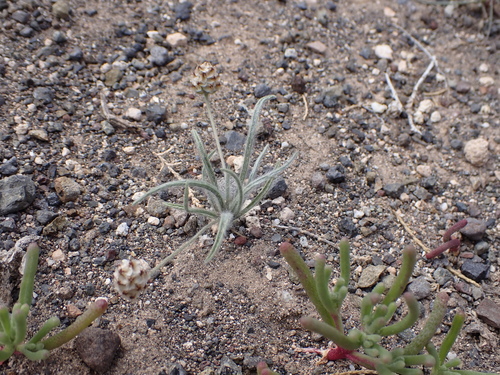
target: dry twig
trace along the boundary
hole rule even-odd
[[[303,118],[303,120],[306,120],[308,116],[308,111],[309,113],[307,98],[306,94],[304,94],[306,93],[302,94],[303,102],[304,100],[305,112]]]
[[[288,226],[280,225],[273,225],[273,227],[292,231],[296,231],[311,237],[317,240],[325,243],[332,246],[338,246],[334,243],[324,238],[309,231],[301,229],[302,228]]]
[[[168,169],[170,173],[172,173],[177,180],[181,180],[182,178],[179,173],[178,173],[171,167],[179,164],[181,163],[168,163],[163,156],[170,152],[172,150],[173,146],[167,150],[163,152],[159,153],[154,153],[160,160],[162,166],[160,170],[160,173],[164,168]],[[188,187],[188,194],[190,199],[191,199],[193,206],[198,207],[202,207],[202,205],[198,199],[195,196],[192,189]]]
[[[120,118],[117,116],[111,113],[107,105],[106,94],[102,90],[100,94],[100,99],[102,112],[107,121],[112,125],[127,129],[130,129],[136,131],[140,131],[140,128],[134,124],[130,122]]]

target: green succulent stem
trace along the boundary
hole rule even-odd
[[[447,308],[447,304],[449,297],[446,293],[442,292],[438,293],[437,297],[434,303],[434,306],[424,326],[417,336],[413,340],[410,344],[407,345],[404,351],[405,355],[415,355],[419,353],[430,341],[433,336],[434,336],[446,313]]]
[[[60,324],[60,321],[58,317],[52,317],[47,320],[39,330],[31,339],[28,343],[36,344],[37,343],[45,337],[49,332]]]
[[[57,334],[49,338],[42,341],[45,350],[51,350],[57,348],[66,343],[78,335],[82,331],[90,325],[93,321],[99,317],[106,311],[108,304],[107,300],[104,298],[99,298],[91,304],[84,313],[77,318],[72,324]]]
[[[300,319],[301,325],[305,328],[312,331],[316,332],[333,341],[340,347],[347,350],[355,350],[360,347],[360,343],[353,340],[331,325],[313,318],[309,317],[304,317]]]
[[[323,305],[319,296],[315,280],[309,268],[298,252],[296,250],[289,242],[285,242],[280,245],[279,250],[282,255],[297,276],[302,286],[306,292],[309,298],[325,323],[329,324],[330,326],[335,327],[335,320],[341,317],[335,319],[330,315],[330,311]]]
[[[39,256],[40,250],[39,246],[35,242],[28,245],[26,253],[26,261],[24,270],[24,274],[21,282],[20,291],[18,302],[22,304],[26,304],[30,306],[32,301],[35,275],[37,270]]]
[[[438,353],[440,363],[444,363],[448,354],[457,338],[463,325],[465,321],[465,314],[462,312],[458,312],[454,317],[450,328],[442,343]]]
[[[397,334],[413,326],[418,319],[419,315],[419,305],[416,299],[412,293],[406,293],[402,296],[405,300],[408,307],[408,314],[401,320],[391,325],[382,328],[377,332],[383,336],[388,336]]]
[[[7,307],[6,306],[2,306],[1,308],[0,306],[0,321],[1,327],[2,329],[0,331],[3,331],[5,336],[10,340],[12,337],[12,328],[10,320],[10,315]]]
[[[383,304],[387,305],[392,302],[393,302],[402,295],[408,283],[416,263],[416,249],[410,245],[405,248],[402,253],[403,257],[402,264],[399,272],[391,287],[382,302]]]

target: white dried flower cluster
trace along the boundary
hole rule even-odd
[[[150,268],[147,262],[141,259],[140,260],[134,259],[122,260],[121,264],[116,269],[114,273],[114,285],[119,294],[124,298],[129,301],[136,299],[143,290],[144,290],[149,279],[149,274]]]
[[[194,71],[194,76],[191,80],[192,85],[195,87],[197,93],[211,94],[215,92],[220,87],[219,76],[218,72],[212,64],[208,62],[205,62],[200,65],[198,65]]]

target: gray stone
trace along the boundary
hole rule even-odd
[[[453,280],[453,275],[447,269],[440,267],[434,271],[433,276],[437,283],[442,286],[446,284],[448,282]]]
[[[405,188],[403,184],[399,183],[391,183],[383,186],[383,190],[384,190],[387,196],[394,198],[399,198],[402,193],[403,193]]]
[[[146,209],[149,214],[155,217],[162,218],[166,217],[168,214],[169,210],[167,206],[165,201],[153,198],[148,201]]]
[[[123,72],[118,68],[114,67],[106,73],[105,74],[105,85],[109,87],[113,86],[121,80],[123,76]]]
[[[16,223],[14,219],[9,217],[10,218],[7,218],[1,222],[0,223],[0,232],[12,232],[16,231],[17,228]]]
[[[221,364],[216,374],[219,375],[242,375],[242,371],[240,366],[236,365],[236,363],[226,356],[223,356],[222,361],[221,359]]]
[[[83,51],[78,47],[74,47],[69,53],[69,60],[76,61],[78,61],[82,59],[83,57]]]
[[[113,360],[119,349],[121,342],[119,335],[111,331],[93,327],[91,327],[84,330],[75,340],[75,347],[78,354],[88,367],[99,373],[106,372],[111,367]]]
[[[470,259],[466,259],[462,265],[461,270],[464,275],[478,282],[482,280],[486,279],[489,269],[489,265],[485,263],[481,262],[476,262]]]
[[[28,38],[34,35],[34,31],[31,27],[27,26],[23,28],[19,31],[19,34],[24,37]]]
[[[267,199],[274,199],[284,195],[286,192],[288,188],[288,186],[286,182],[283,177],[279,177],[274,183],[271,188],[268,192],[266,196]]]
[[[163,66],[167,64],[172,61],[173,61],[173,58],[169,55],[168,50],[164,47],[155,45],[150,49],[150,53],[149,60],[155,65],[159,66]]]
[[[358,287],[363,288],[367,288],[375,285],[378,281],[382,273],[385,271],[386,267],[383,265],[373,266],[375,265],[369,265],[368,267],[364,268],[358,281]]]
[[[47,104],[51,103],[54,97],[54,92],[51,88],[45,87],[38,87],[34,89],[33,94],[34,99],[43,103],[43,104]]]
[[[165,120],[167,111],[165,107],[157,104],[154,104],[147,107],[145,112],[147,121],[151,121],[156,123],[157,124]]]
[[[35,185],[32,180],[28,177],[20,175],[15,175],[10,177],[0,180],[0,214],[1,216],[20,211],[28,207],[33,201],[35,197],[36,189]]]
[[[327,108],[333,108],[337,106],[339,98],[342,97],[343,93],[343,89],[341,85],[334,85],[329,88],[324,92],[322,101],[323,105]]]
[[[272,89],[268,86],[266,84],[262,83],[257,85],[254,90],[254,94],[256,98],[261,98],[265,96],[269,95],[272,93]]]
[[[418,300],[420,300],[429,296],[432,290],[431,285],[423,276],[421,276],[412,281],[408,286],[408,291],[414,294],[415,298]]]
[[[52,38],[53,41],[59,44],[61,44],[67,41],[67,36],[62,31],[58,30],[56,31],[54,31]]]
[[[0,174],[7,176],[9,176],[17,173],[19,169],[18,166],[16,157],[13,157],[1,165],[0,166]]]
[[[30,14],[26,12],[21,10],[18,10],[14,12],[11,17],[16,21],[22,24],[27,24],[29,20],[30,16]]]
[[[47,210],[37,210],[35,214],[36,221],[40,223],[41,225],[45,225],[49,223],[56,217],[57,217],[57,214],[51,211]]]
[[[478,219],[472,218],[467,218],[467,225],[461,229],[460,228],[460,233],[469,239],[473,241],[481,241],[485,234],[486,228],[487,230],[486,222]]]
[[[500,306],[496,303],[489,299],[484,299],[478,306],[476,310],[478,317],[484,321],[488,325],[495,328],[500,328]]]
[[[185,1],[178,4],[174,7],[175,18],[178,20],[185,21],[189,20],[191,15],[191,11],[193,7],[192,3],[188,1]]]
[[[69,18],[70,7],[68,2],[64,0],[59,0],[52,5],[52,12],[55,17],[59,19],[63,19],[68,20]]]
[[[359,53],[365,60],[372,59],[375,57],[373,50],[369,47],[363,47]]]
[[[345,174],[345,170],[343,166],[341,165],[336,165],[328,170],[326,174],[326,177],[330,183],[340,183],[344,182],[346,178]]]
[[[235,131],[229,131],[224,134],[224,135],[226,139],[225,148],[231,151],[238,151],[242,150],[245,143],[245,139],[246,139],[245,135]]]
[[[355,223],[349,218],[345,218],[341,220],[340,220],[338,224],[338,229],[343,233],[348,236],[352,238],[358,234],[358,230]]]
[[[480,256],[484,254],[488,253],[488,252],[490,248],[490,244],[485,241],[480,241],[474,246],[474,250],[476,254]]]
[[[169,366],[167,372],[168,375],[187,375],[187,373],[184,369],[180,364],[173,364]]]
[[[325,187],[326,181],[326,179],[324,175],[320,172],[315,172],[311,177],[311,185],[314,189],[321,190]]]
[[[278,111],[278,112],[283,113],[287,113],[289,110],[289,104],[287,103],[279,103],[277,107]]]

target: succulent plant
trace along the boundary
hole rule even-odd
[[[479,375],[479,372],[454,369],[460,365],[461,361],[457,358],[446,361],[447,356],[464,322],[465,317],[464,313],[458,313],[454,318],[451,326],[438,351],[431,341],[442,322],[447,310],[448,295],[442,292],[438,293],[433,308],[418,335],[408,345],[390,350],[382,345],[382,338],[395,335],[413,326],[419,318],[419,303],[411,293],[404,293],[416,263],[416,250],[411,246],[404,248],[401,269],[388,291],[383,283],[379,283],[363,299],[360,306],[361,320],[359,328],[352,328],[346,335],[340,310],[348,291],[347,286],[350,278],[349,247],[347,240],[342,240],[340,244],[340,276],[331,290],[329,285],[332,268],[326,265],[325,257],[317,256],[314,276],[302,258],[290,243],[284,242],[280,247],[280,252],[297,275],[309,298],[314,305],[322,320],[309,317],[302,318],[300,322],[303,327],[320,334],[334,342],[338,346],[324,351],[313,349],[306,350],[323,355],[323,361],[347,359],[368,369],[377,371],[381,375],[397,374],[406,375],[419,375],[424,374],[423,368],[427,368],[431,375]],[[400,321],[392,322],[397,308],[396,300],[401,297],[406,302],[408,312]]]
[[[171,181],[153,188],[132,204],[138,204],[159,191],[175,187],[184,187],[184,196],[182,204],[163,202],[166,206],[208,218],[209,222],[205,225],[191,238],[159,263],[150,273],[151,278],[157,277],[161,268],[169,262],[180,252],[188,247],[211,228],[217,227],[217,232],[212,246],[206,258],[206,262],[210,261],[218,252],[227,233],[236,219],[240,218],[261,202],[271,188],[279,175],[290,165],[297,155],[296,153],[282,165],[278,165],[263,174],[259,174],[259,170],[269,147],[265,147],[254,161],[253,152],[259,124],[259,116],[263,106],[267,101],[276,98],[272,95],[261,98],[257,103],[247,133],[241,169],[237,172],[228,168],[225,161],[212,111],[209,95],[215,91],[219,85],[217,72],[211,64],[205,63],[196,68],[192,82],[197,92],[202,93],[212,130],[217,152],[220,160],[222,176],[218,176],[215,168],[210,159],[213,153],[208,153],[199,134],[193,129],[192,136],[203,165],[201,180],[187,179]],[[207,196],[210,208],[193,207],[189,205],[190,188],[201,191]]]
[[[44,323],[40,329],[29,341],[25,342],[27,333],[27,320],[33,295],[34,281],[37,268],[40,249],[36,243],[31,243],[28,247],[26,253],[26,261],[20,289],[19,299],[14,305],[10,314],[6,306],[0,307],[0,364],[7,360],[13,353],[21,353],[31,360],[41,360],[47,358],[52,350],[66,343],[75,337],[95,320],[104,313],[107,307],[108,303],[105,298],[99,298],[81,315],[69,326],[60,332],[51,337],[43,339],[49,332],[60,324],[59,318],[55,317],[50,318]]]

